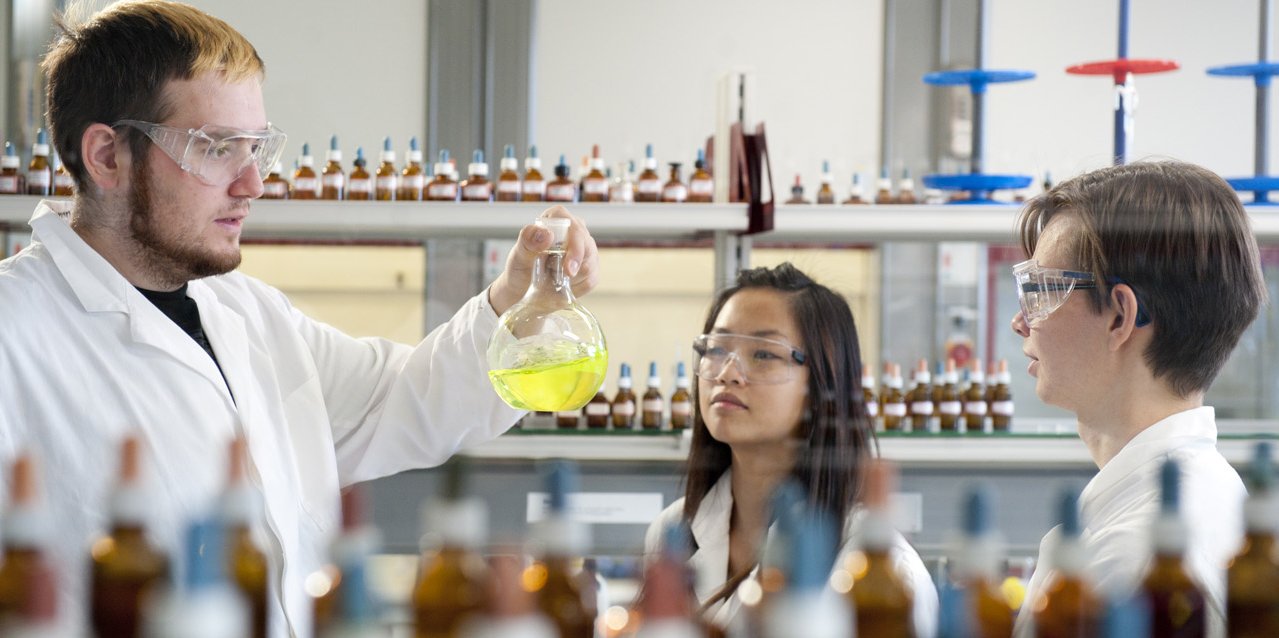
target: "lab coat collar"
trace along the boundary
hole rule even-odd
[[[730,468],[724,472],[703,499],[690,526],[696,549],[688,562],[694,573],[698,575],[695,587],[699,602],[706,600],[722,587],[727,576],[731,517],[733,505]]]
[[[1215,447],[1217,438],[1214,407],[1202,406],[1171,415],[1145,429],[1130,440],[1098,473],[1083,490],[1080,497],[1081,509],[1085,521],[1092,520],[1091,515],[1115,498],[1119,498],[1124,492],[1124,482],[1132,473],[1145,464],[1157,461],[1174,449]]]

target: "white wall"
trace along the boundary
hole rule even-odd
[[[873,171],[878,161],[882,4],[873,0],[811,0],[800,3],[760,0],[601,2],[597,0],[542,0],[537,8],[534,131],[541,153],[548,158],[566,153],[572,166],[598,142],[610,164],[643,156],[645,142],[653,142],[658,162],[684,161],[686,176],[696,151],[715,128],[716,80],[738,65],[755,68],[757,80],[756,116],[767,123],[776,186],[788,186],[795,172],[803,172],[811,198],[823,158],[831,160],[841,192],[851,170]]]

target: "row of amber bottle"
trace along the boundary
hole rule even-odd
[[[1011,431],[1014,407],[1007,361],[992,362],[988,376],[983,375],[981,359],[972,360],[961,381],[954,359],[948,359],[935,378],[929,373],[927,360],[920,359],[914,372],[910,389],[905,389],[900,365],[890,362],[885,362],[881,388],[876,394],[874,378],[870,366],[863,366],[862,380],[863,394],[868,412],[878,429],[888,432],[1006,432]]]
[[[522,429],[596,430],[600,431],[609,430],[629,431],[633,430],[656,431],[662,430],[681,431],[692,426],[692,412],[691,382],[682,361],[677,364],[675,387],[668,400],[663,395],[656,362],[650,362],[646,389],[642,395],[636,395],[630,364],[621,364],[616,393],[611,400],[607,397],[602,386],[591,400],[580,409],[553,413],[532,413],[521,424]]]
[[[50,146],[47,141],[47,132],[42,128],[37,131],[36,140],[32,148],[32,158],[26,168],[25,172],[21,170],[21,162],[13,145],[9,142],[5,143],[4,154],[0,156],[0,195],[70,196],[74,193],[73,180],[63,165],[56,161],[56,154],[51,154]]]
[[[505,147],[496,179],[490,179],[490,169],[482,150],[475,150],[464,180],[448,150],[440,150],[438,161],[427,171],[416,138],[412,138],[405,165],[398,169],[390,138],[385,139],[377,168],[369,167],[362,148],[358,148],[349,174],[342,164],[342,153],[336,136],[332,137],[324,168],[317,173],[309,144],[304,145],[290,184],[278,163],[264,181],[263,199],[412,201],[519,202],[678,202],[711,203],[715,186],[700,149],[688,182],[683,181],[680,162],[671,162],[666,180],[658,174],[651,144],[647,147],[642,172],[635,174],[633,161],[619,166],[616,175],[607,167],[596,145],[585,158],[575,180],[565,159],[562,154],[550,180],[544,175],[536,146],[531,146],[521,175],[512,144]]]
[[[917,196],[915,182],[912,178],[909,169],[903,169],[901,176],[895,186],[885,168],[877,182],[874,196],[869,196],[863,192],[860,173],[853,173],[848,197],[840,202],[845,205],[858,205],[869,204],[884,205],[941,204],[966,200],[970,194],[961,191],[953,192],[948,195],[936,190],[926,190],[922,200]],[[789,205],[815,204],[824,205],[833,205],[839,201],[833,185],[833,178],[828,161],[823,161],[820,185],[813,200],[809,200],[805,196],[801,176],[797,173],[791,189],[791,196],[785,203]],[[1052,188],[1051,176],[1046,173],[1042,185],[1044,192]],[[1014,202],[1025,202],[1025,193],[1020,192],[1014,195]]]

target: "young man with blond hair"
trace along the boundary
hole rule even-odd
[[[1188,527],[1185,567],[1206,592],[1208,625],[1218,634],[1223,630],[1226,564],[1242,542],[1242,501],[1246,492],[1238,475],[1217,450],[1215,415],[1203,396],[1267,298],[1256,242],[1240,199],[1224,180],[1202,167],[1163,160],[1102,169],[1068,180],[1028,203],[1018,222],[1022,246],[1030,259],[1014,267],[1021,307],[1011,326],[1021,336],[1038,397],[1077,414],[1079,434],[1100,470],[1084,489],[1079,499],[1089,576],[1104,595],[1131,594],[1138,586],[1151,556],[1152,527],[1159,509],[1159,471],[1166,458],[1178,460],[1182,476],[1182,519]],[[1018,636],[1031,636],[1032,616],[1052,568],[1050,557],[1058,535],[1055,529],[1045,537],[1017,627]]]
[[[226,481],[225,450],[236,435],[247,439],[247,474],[263,496],[262,523],[255,531],[271,561],[270,636],[310,635],[311,604],[302,583],[326,561],[328,543],[340,524],[338,488],[412,468],[438,465],[460,448],[497,436],[519,418],[489,388],[484,350],[498,318],[528,288],[535,255],[550,244],[549,232],[525,226],[499,278],[417,346],[350,337],[299,312],[279,290],[235,271],[240,261],[240,235],[267,172],[283,151],[285,134],[268,121],[262,95],[265,67],[251,44],[228,24],[186,5],[158,0],[137,0],[113,5],[80,24],[62,26],[43,64],[48,82],[48,119],[55,145],[78,187],[73,203],[41,202],[31,220],[33,245],[0,265],[0,462],[29,451],[44,460],[45,492],[52,519],[46,548],[60,571],[63,616],[82,624],[87,597],[84,574],[89,540],[107,528],[107,495],[121,438],[136,431],[148,450],[153,536],[174,556],[185,524],[209,508]],[[576,218],[568,240],[566,265],[579,295],[594,287],[598,259],[593,240]],[[562,208],[544,214],[572,218]]]

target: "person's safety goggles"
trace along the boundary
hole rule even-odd
[[[183,129],[142,121],[125,119],[115,122],[111,127],[129,126],[140,130],[159,148],[184,170],[209,186],[226,186],[241,176],[249,166],[255,165],[260,178],[265,179],[282,154],[286,139],[285,133],[269,123],[266,130],[249,131],[207,124],[199,129]]]
[[[1016,285],[1021,312],[1028,325],[1033,325],[1042,320],[1064,304],[1071,292],[1077,289],[1094,289],[1098,287],[1095,278],[1091,273],[1040,267],[1035,259],[1024,261],[1013,266],[1013,274]],[[1139,298],[1135,327],[1144,327],[1150,323],[1150,318]],[[1125,282],[1117,278],[1111,278],[1108,282],[1112,285]]]
[[[730,363],[734,363],[745,382],[755,384],[780,384],[793,379],[796,371],[806,360],[804,353],[784,342],[764,338],[724,333],[701,335],[694,340],[693,348],[698,357],[696,372],[698,377],[709,380],[717,380]]]

